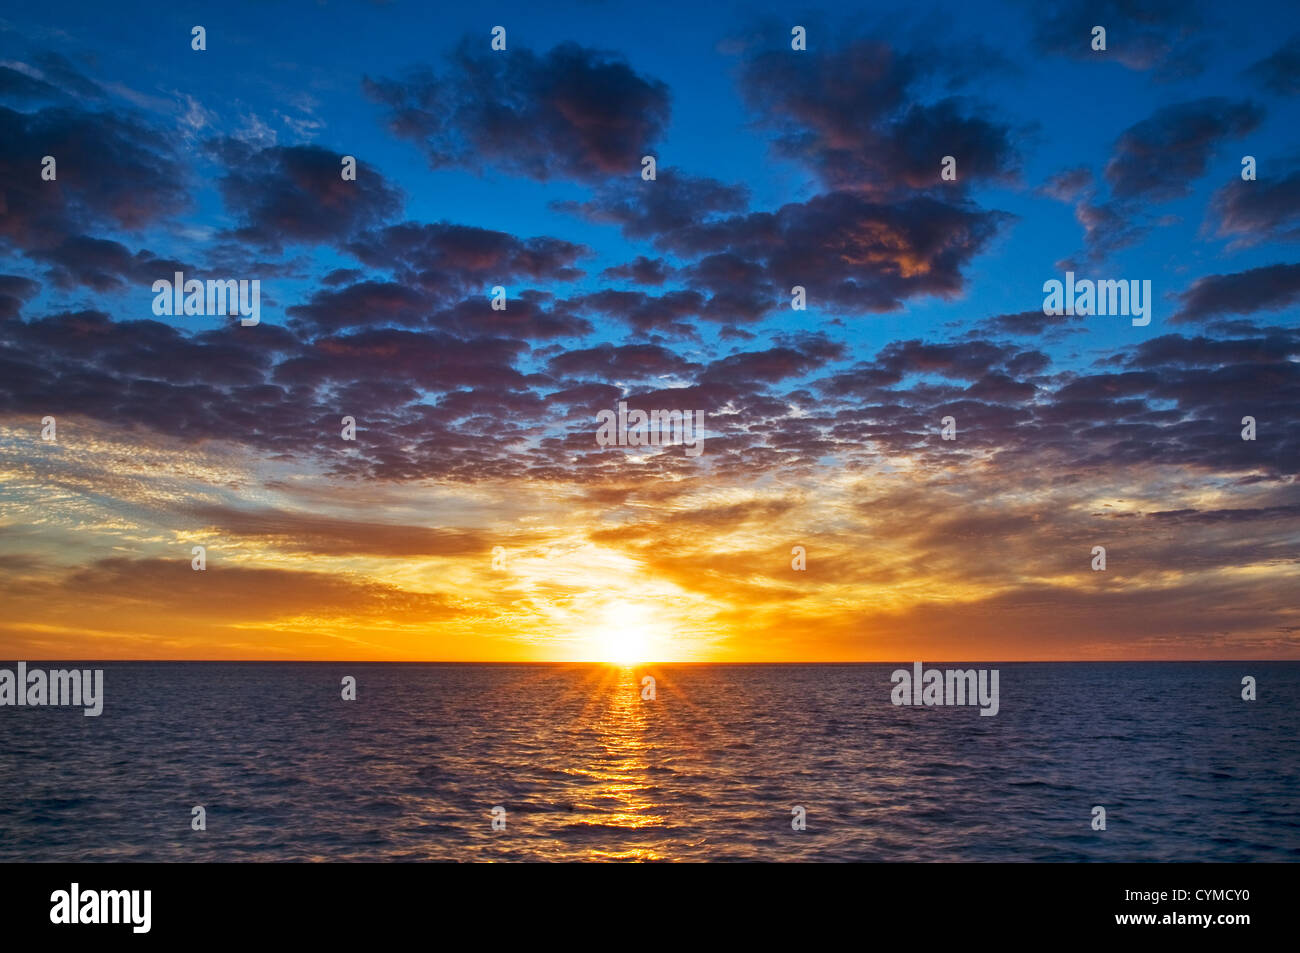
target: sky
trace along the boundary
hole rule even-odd
[[[0,657],[40,659],[340,659],[484,661],[802,661],[1300,658],[1298,443],[1300,400],[1300,9],[1289,3],[970,2],[958,5],[257,3],[109,5],[52,1],[0,15]],[[699,446],[601,446],[597,421],[624,401],[630,409],[699,412],[705,425]],[[1044,284],[1081,279],[1150,282],[1149,324],[1122,314],[1044,314]],[[158,313],[154,283],[185,279],[258,281],[261,315]]]

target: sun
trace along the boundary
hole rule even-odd
[[[626,667],[630,667],[647,661],[647,647],[646,640],[640,632],[632,631],[610,631],[605,634],[601,648],[605,663]]]
[[[589,657],[613,665],[630,667],[652,661],[651,654],[662,650],[657,625],[649,608],[639,604],[611,603],[605,607],[587,639]]]

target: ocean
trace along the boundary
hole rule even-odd
[[[649,665],[626,669],[598,665],[311,663],[44,663],[29,659],[29,668],[104,668],[103,713],[90,718],[74,707],[0,707],[0,861],[519,861],[564,860],[729,861],[1300,861],[1300,663],[933,663],[925,667],[999,669],[999,712],[990,718],[972,706],[902,706],[891,703],[891,672],[912,664]],[[1257,679],[1257,701],[1241,700],[1242,677]],[[356,700],[341,699],[343,677],[356,678]],[[654,700],[642,699],[645,676],[654,677]],[[196,807],[202,807],[206,830],[192,830]],[[1093,829],[1097,806],[1105,808],[1105,830]],[[807,829],[795,830],[801,807]]]

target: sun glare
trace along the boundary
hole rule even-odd
[[[613,604],[607,607],[601,615],[600,621],[589,638],[590,658],[614,665],[628,667],[658,659],[652,656],[657,652],[662,652],[661,640],[657,636],[657,626],[648,608],[640,605]]]
[[[637,632],[624,632],[612,631],[606,635],[603,648],[604,660],[609,663],[624,666],[631,666],[646,661],[646,646],[644,638]]]

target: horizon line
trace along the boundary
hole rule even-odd
[[[917,659],[873,660],[802,660],[746,661],[725,660],[711,661],[647,661],[628,664],[599,660],[412,660],[352,659],[166,659],[152,658],[108,659],[68,658],[16,659],[12,662],[65,664],[78,663],[117,664],[302,664],[431,665],[524,665],[545,666],[568,665],[597,665],[615,668],[640,668],[659,665],[687,666],[736,665],[758,666],[763,665],[870,665],[915,664],[919,661],[924,665],[969,664],[1173,664],[1275,662],[1300,663],[1300,658],[1200,658],[1178,659],[1162,658],[1046,659],[937,659],[928,663]]]

